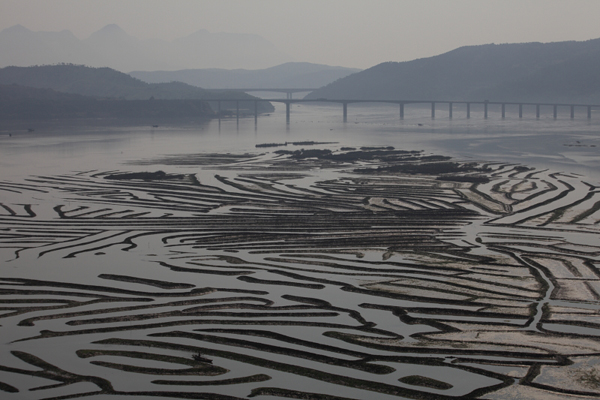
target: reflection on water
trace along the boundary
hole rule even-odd
[[[407,107],[405,119],[400,121],[396,106],[373,106],[349,105],[348,123],[342,123],[341,105],[295,105],[292,109],[290,125],[285,124],[285,107],[275,102],[276,112],[269,116],[260,116],[256,124],[253,118],[213,120],[202,123],[187,124],[183,121],[152,128],[150,122],[147,126],[125,127],[61,127],[40,125],[34,132],[18,131],[0,131],[0,160],[3,175],[16,174],[23,176],[40,171],[64,171],[65,165],[69,169],[102,168],[129,160],[145,158],[155,155],[182,154],[193,152],[257,152],[256,144],[309,140],[322,142],[334,141],[346,146],[380,145],[412,150],[420,150],[462,158],[514,162],[568,172],[578,172],[598,181],[600,166],[600,116],[595,114],[591,120],[582,115],[573,120],[562,114],[556,121],[548,114],[537,120],[533,112],[522,119],[507,112],[507,118],[502,120],[499,113],[491,109],[487,121],[473,109],[469,120],[457,109],[451,121],[441,109],[432,121],[428,107]]]
[[[1,324],[0,389],[8,398],[64,398],[115,396],[230,399],[250,396],[284,398],[458,398],[493,398],[598,395],[597,377],[600,298],[600,249],[597,242],[600,211],[598,120],[502,119],[492,111],[487,121],[474,108],[468,121],[456,109],[450,121],[439,108],[433,121],[427,108],[407,109],[405,121],[399,121],[397,108],[350,105],[348,123],[341,123],[341,106],[324,107],[294,106],[289,126],[280,106],[273,116],[189,124],[131,127],[36,127],[35,132],[14,131],[0,138],[0,188]],[[357,150],[361,146],[393,146],[395,150]],[[257,143],[287,143],[284,147],[256,148]],[[320,145],[291,145],[298,141],[334,142]],[[199,352],[213,364],[192,359]],[[135,174],[162,170],[165,174]]]

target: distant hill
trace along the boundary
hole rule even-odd
[[[82,64],[94,67],[107,66],[121,71],[142,70],[175,70],[187,68],[236,68],[242,65],[250,69],[265,68],[293,60],[290,56],[277,49],[274,44],[255,34],[213,33],[201,30],[184,37],[170,41],[156,40],[141,40],[129,35],[117,25],[111,24],[92,34],[89,38],[80,40],[67,30],[56,32],[34,32],[20,25],[16,25],[0,31],[0,67],[11,66],[25,66],[62,63]]]
[[[499,101],[600,103],[600,39],[579,42],[531,43],[471,46],[463,47],[437,56],[406,62],[387,62],[341,79],[309,94],[307,98],[324,98],[335,99],[354,98],[377,99],[448,100],[481,100]]]
[[[58,92],[54,90],[28,87],[17,85],[0,85],[0,121],[21,120],[31,121],[85,119],[144,119],[152,124],[164,119],[181,118],[211,118],[214,114],[207,102],[200,100],[136,100],[102,99],[74,94]]]
[[[360,69],[348,68],[301,62],[290,62],[269,68],[256,70],[238,69],[231,70],[223,69],[193,69],[174,71],[135,71],[128,73],[132,76],[148,83],[160,83],[178,81],[207,89],[217,88],[318,88],[359,71]]]
[[[66,100],[71,101],[75,101],[88,99],[88,97],[74,94],[60,92],[50,89],[44,89],[29,87],[13,84],[9,85],[0,85],[0,101],[5,102],[17,102],[27,100],[37,100],[60,101]]]
[[[7,67],[0,69],[0,85],[18,85],[36,88],[50,89],[60,92],[82,95],[98,98],[132,100],[147,100],[151,98],[158,100],[200,100],[226,98],[234,98],[242,100],[252,100],[257,98],[242,92],[212,92],[180,82],[176,82],[157,84],[149,84],[118,71],[108,68],[92,68],[79,65],[64,64],[57,65],[26,67]],[[258,107],[258,112],[271,112],[275,109],[269,102],[259,102]],[[239,107],[254,110],[254,103],[241,103]],[[234,108],[234,104],[223,103],[222,108]]]

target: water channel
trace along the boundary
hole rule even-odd
[[[133,121],[123,125],[97,121],[0,126],[0,392],[7,399],[104,398],[117,395],[139,398],[319,398],[334,399],[574,398],[599,396],[600,312],[600,115],[577,119],[510,115],[504,119],[492,108],[487,119],[473,106],[469,120],[456,109],[450,121],[440,109],[433,120],[427,107],[406,107],[404,120],[399,119],[397,106],[351,105],[344,124],[340,105],[293,105],[290,123],[285,122],[285,105],[275,104],[276,112],[267,116],[199,121]],[[212,364],[195,363],[191,355],[201,352]],[[447,170],[429,169],[434,164]]]

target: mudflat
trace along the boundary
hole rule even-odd
[[[599,256],[600,187],[578,175],[513,163],[474,161],[391,147],[351,147],[342,145],[298,150],[277,148],[258,154],[197,153],[130,161],[135,173],[124,168],[32,176],[20,181],[0,181],[1,308],[0,327],[4,341],[0,366],[0,389],[8,395],[56,399],[123,395],[145,397],[228,399],[267,396],[322,399],[577,398],[600,396],[600,291]],[[182,167],[202,167],[202,175],[182,172]]]

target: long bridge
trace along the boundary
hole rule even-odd
[[[484,119],[488,119],[489,106],[499,106],[502,118],[506,118],[506,112],[507,106],[517,106],[519,118],[523,118],[523,108],[526,106],[535,106],[536,118],[540,118],[542,107],[552,107],[553,117],[557,120],[559,107],[566,108],[570,111],[570,118],[574,120],[576,108],[587,110],[587,118],[592,119],[592,110],[600,109],[600,105],[586,104],[551,103],[523,102],[507,102],[479,101],[449,101],[427,100],[381,100],[359,99],[327,99],[323,98],[315,99],[246,99],[233,98],[229,99],[205,99],[205,101],[216,102],[218,106],[217,114],[221,113],[221,102],[231,102],[236,103],[236,115],[239,119],[240,113],[240,103],[244,103],[253,102],[255,120],[258,116],[258,102],[277,102],[286,104],[286,120],[289,124],[291,112],[291,105],[298,103],[337,103],[342,105],[343,122],[347,122],[348,110],[348,104],[365,103],[380,103],[397,104],[399,107],[399,118],[403,121],[405,114],[405,106],[412,104],[430,104],[432,120],[436,117],[436,105],[443,104],[447,105],[449,119],[453,118],[454,105],[461,104],[466,106],[466,119],[471,118],[471,105],[483,105],[483,109]]]
[[[216,92],[229,92],[233,91],[250,92],[265,92],[286,93],[286,99],[292,99],[294,93],[311,92],[317,90],[317,88],[232,88],[226,89],[228,88],[221,88],[217,89],[206,89],[207,91]]]

